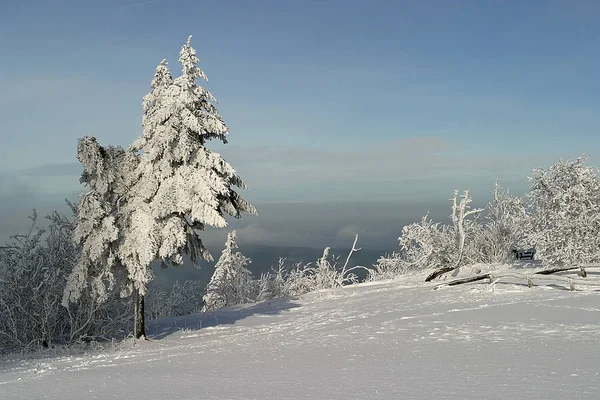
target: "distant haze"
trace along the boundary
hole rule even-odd
[[[32,207],[42,215],[63,207],[64,197],[74,200],[83,189],[77,181],[81,170],[75,155],[77,138],[93,134],[101,144],[128,146],[141,132],[141,102],[159,62],[166,57],[174,74],[179,75],[178,52],[190,33],[208,82],[200,82],[218,99],[218,109],[231,131],[228,145],[207,144],[235,168],[251,189],[241,194],[258,207],[259,216],[231,222],[243,244],[348,247],[354,233],[360,234],[360,245],[393,250],[403,226],[429,212],[437,219],[448,218],[448,201],[454,189],[471,189],[475,205],[486,205],[496,179],[515,194],[525,194],[532,168],[547,168],[560,157],[572,158],[587,153],[593,166],[600,155],[600,92],[598,43],[600,39],[600,2],[589,2],[465,2],[459,7],[447,1],[378,1],[375,7],[358,0],[298,1],[146,1],[122,0],[53,2],[36,0],[3,2],[0,8],[0,52],[3,62],[0,86],[0,242],[11,234],[25,231]],[[202,236],[214,255],[219,253],[227,230],[210,229]]]

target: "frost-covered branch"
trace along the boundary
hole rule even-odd
[[[96,337],[106,334],[112,334],[123,327],[108,323],[122,313],[118,302],[99,303],[91,296],[83,295],[65,308],[61,304],[67,276],[76,262],[80,250],[73,242],[74,224],[67,216],[54,212],[46,218],[50,221],[46,230],[38,228],[37,214],[33,213],[29,230],[26,234],[13,236],[12,242],[0,248],[0,275],[2,279],[0,290],[0,351],[29,350],[56,345],[72,343],[82,337]]]

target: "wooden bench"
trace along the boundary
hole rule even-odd
[[[516,260],[533,260],[535,255],[535,249],[520,250],[514,249],[513,248],[512,252]]]

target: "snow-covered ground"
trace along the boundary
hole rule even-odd
[[[493,291],[484,283],[442,288],[434,291],[431,286],[407,277],[396,281],[361,285],[311,295],[299,300],[287,300],[243,308],[221,311],[208,315],[163,321],[151,327],[153,340],[148,342],[130,342],[82,355],[43,357],[0,357],[0,399],[313,399],[600,399],[600,295],[593,291],[573,292],[557,287],[528,287],[524,284],[497,284]]]

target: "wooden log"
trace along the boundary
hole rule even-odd
[[[534,273],[534,274],[543,275],[548,275],[553,274],[559,272],[574,270],[580,269],[580,267],[558,267],[554,268],[546,269],[535,272]]]
[[[582,267],[557,267],[555,268],[545,269],[533,272],[528,275],[515,274],[513,273],[501,274],[494,276],[497,278],[508,277],[512,276],[517,278],[526,277],[528,281],[528,286],[532,287],[533,283],[530,277],[532,275],[541,275],[545,276],[560,272],[576,270],[582,270],[582,275],[585,279],[587,275]],[[492,273],[487,273],[485,274],[478,275],[452,280],[452,281],[437,285],[433,290],[446,286],[453,286],[461,284],[474,282],[486,279],[492,280]],[[571,291],[574,286],[571,281],[570,285]]]
[[[454,280],[447,283],[441,284],[433,288],[435,290],[441,287],[447,286],[451,286],[478,281],[486,279],[490,279],[491,281],[492,277],[491,274],[481,274],[483,275],[479,275],[458,279]]]
[[[425,280],[425,282],[429,282],[436,278],[445,273],[450,272],[456,269],[458,267],[445,267],[440,269],[439,269],[430,274]]]

